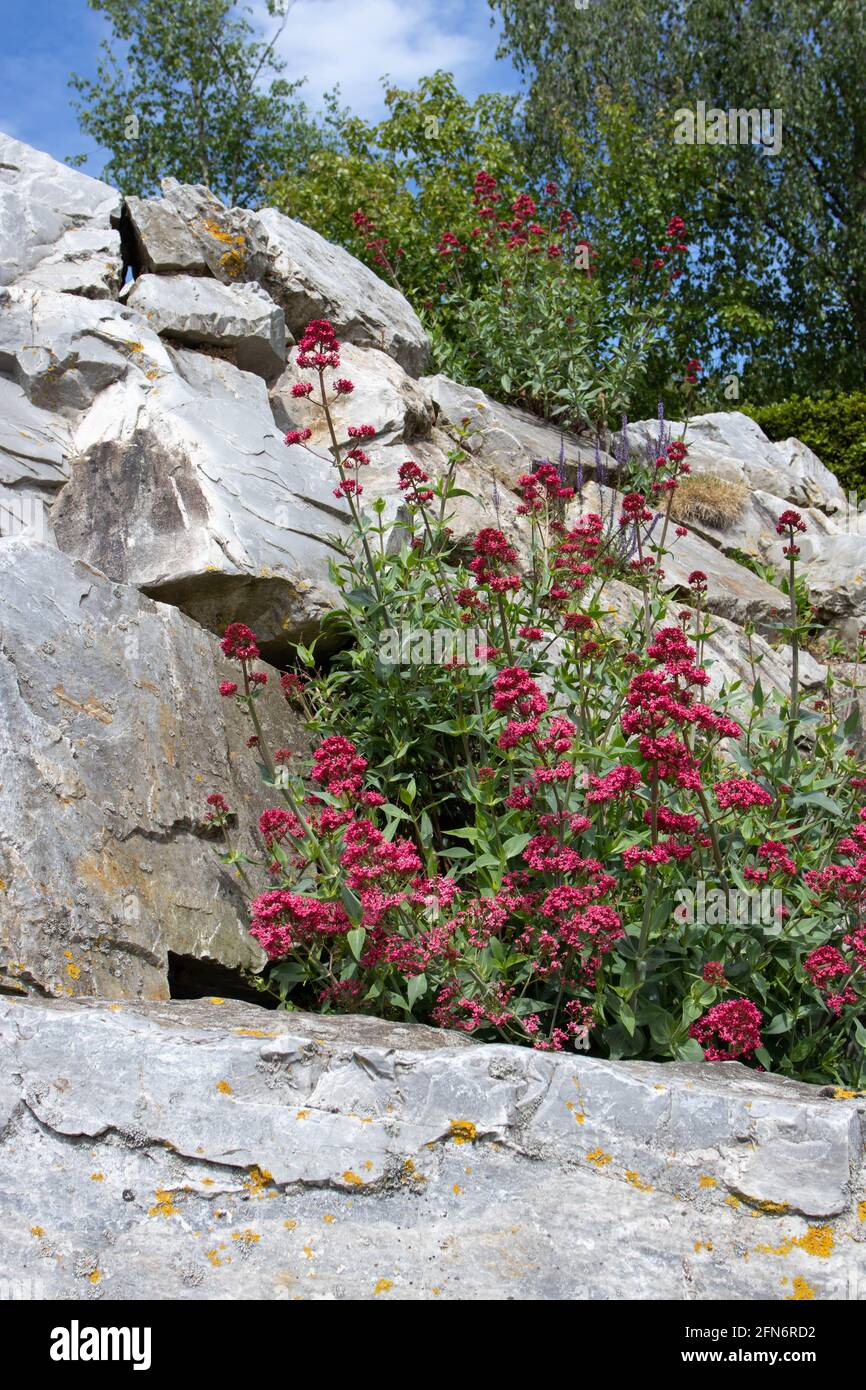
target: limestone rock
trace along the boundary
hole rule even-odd
[[[249,216],[264,241],[269,262],[261,283],[285,311],[287,325],[298,338],[310,319],[329,318],[341,340],[377,347],[395,359],[411,376],[419,377],[428,362],[429,346],[427,335],[414,310],[401,294],[343,248],[324,239],[317,232],[269,207]]]
[[[423,326],[406,299],[348,252],[311,229],[270,208],[254,212],[241,209],[227,209],[207,188],[180,184],[171,178],[162,181],[163,198],[158,217],[164,219],[166,208],[178,216],[195,239],[210,273],[225,283],[258,281],[284,311],[287,327],[297,339],[312,318],[328,318],[342,341],[377,347],[398,362],[410,375],[419,376],[429,357],[429,344]],[[164,233],[154,237],[155,249],[150,251],[146,224],[137,208],[134,213],[146,260],[165,253],[157,251]],[[177,251],[176,259],[191,258],[189,248]],[[170,232],[169,241],[177,241],[176,231]]]
[[[27,533],[38,539],[48,540],[49,536],[48,509],[57,491],[68,479],[72,447],[69,426],[64,419],[32,405],[21,388],[8,378],[0,376],[0,537]]]
[[[837,535],[803,536],[803,568],[811,602],[822,620],[839,631],[851,642],[855,642],[859,630],[866,626],[866,536],[845,531]]]
[[[197,278],[186,275],[143,274],[124,291],[124,302],[145,318],[152,329],[166,339],[184,345],[217,347],[229,354],[238,367],[270,379],[282,373],[286,360],[286,333],[283,313],[258,284],[225,285],[212,278]]]
[[[245,749],[248,726],[233,700],[219,697],[218,682],[235,675],[213,637],[175,609],[156,603],[48,546],[18,538],[0,540],[0,766],[0,959],[5,988],[24,987],[42,992],[97,993],[107,998],[167,997],[167,954],[210,959],[231,968],[259,963],[261,956],[246,931],[245,905],[236,883],[217,861],[218,843],[204,821],[207,793],[220,791],[238,815],[240,840],[249,847],[249,828],[270,800],[260,780],[255,755]],[[277,690],[268,690],[267,719],[279,720],[280,743],[299,747],[299,735]]]
[[[41,1282],[44,1297],[290,1300],[678,1299],[784,1300],[800,1280],[820,1299],[856,1299],[866,1276],[857,1205],[863,1198],[863,1103],[728,1063],[696,1065],[609,1062],[503,1046],[473,1045],[451,1034],[352,1017],[322,1018],[205,1001],[122,1005],[0,1000],[1,1168],[7,1259],[17,1275]]]
[[[148,382],[173,369],[163,342],[132,309],[112,301],[91,301],[56,292],[16,287],[0,290],[0,373],[6,373],[21,387],[32,404],[76,420],[104,389],[134,376]]]
[[[352,381],[355,389],[351,394],[336,397],[330,407],[339,442],[344,445],[348,440],[347,430],[349,425],[370,424],[376,429],[376,439],[369,447],[376,450],[380,445],[429,437],[435,417],[433,401],[420,384],[408,375],[396,361],[380,350],[344,343],[341,347],[341,364],[339,375]],[[271,402],[279,428],[312,428],[312,447],[330,447],[330,439],[322,409],[313,403],[318,398],[300,399],[291,396],[291,388],[298,384],[316,381],[314,375],[297,367],[292,352],[285,370],[271,391]],[[326,388],[333,373],[326,375]]]
[[[199,276],[210,275],[210,271],[201,241],[190,228],[182,216],[164,199],[144,199],[130,196],[125,199],[124,210],[133,241],[136,273],[172,274],[177,273]]]
[[[570,481],[579,469],[585,478],[594,475],[595,451],[586,439],[560,429],[517,407],[503,405],[476,388],[464,386],[441,374],[422,378],[419,384],[432,398],[438,407],[442,424],[460,426],[463,421],[469,421],[468,445],[494,475],[500,486],[512,489],[519,474],[532,471],[534,464],[541,461],[559,462],[561,450]],[[615,461],[603,454],[603,463],[615,471]]]
[[[63,164],[21,142],[0,133],[0,286],[15,284],[100,299],[114,296],[120,288],[121,265],[120,236],[111,224],[120,207],[120,196],[109,186]]]
[[[690,531],[684,536],[676,536],[676,525],[669,523],[665,540],[665,554],[662,563],[664,574],[661,584],[662,591],[676,594],[688,601],[690,595],[689,576],[696,571],[707,575],[707,587],[704,604],[708,611],[739,624],[751,622],[758,627],[771,628],[788,614],[788,601],[782,593],[748,568],[739,564]],[[572,517],[588,513],[597,513],[603,517],[606,527],[616,530],[621,500],[611,489],[589,482],[569,510],[566,524],[572,524]],[[660,515],[652,526],[651,540],[660,544],[663,533],[663,521]]]
[[[694,417],[688,424],[685,440],[689,448],[689,463],[694,473],[711,473],[728,480],[740,482],[803,507],[816,507],[830,514],[845,507],[845,494],[837,479],[808,448],[795,439],[773,444],[754,420],[739,411],[710,413]],[[628,438],[636,453],[643,448],[652,449],[658,438],[658,420],[628,422]],[[666,426],[674,438],[681,438],[683,422],[669,421]]]
[[[704,642],[703,661],[710,679],[706,692],[707,698],[716,698],[725,683],[729,688],[736,682],[741,683],[743,699],[748,698],[755,683],[759,678],[765,692],[775,692],[784,696],[789,694],[792,666],[792,653],[789,645],[772,646],[756,632],[748,638],[740,625],[714,614],[711,620],[712,633]],[[629,627],[642,612],[642,597],[638,590],[614,579],[604,586],[602,597],[612,626]],[[827,669],[806,650],[801,650],[799,656],[799,682],[803,692],[819,691],[826,680]],[[693,611],[689,604],[677,604],[677,611]]]
[[[269,652],[280,652],[289,642],[313,636],[322,615],[337,597],[327,570],[330,558],[338,558],[331,539],[345,532],[346,505],[333,497],[334,478],[328,467],[299,446],[287,448],[275,426],[262,379],[192,350],[168,349],[168,371],[151,381],[140,371],[105,388],[74,429],[78,462],[55,508],[55,529],[59,546],[118,580],[134,584],[154,597],[176,604],[215,633],[237,619],[253,627]]]

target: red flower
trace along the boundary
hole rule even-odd
[[[220,644],[223,652],[228,658],[244,662],[252,661],[258,659],[260,655],[256,637],[249,627],[241,623],[233,623],[227,627],[223,638]]]

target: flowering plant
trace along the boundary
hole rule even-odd
[[[860,1087],[866,1080],[866,782],[831,680],[822,700],[803,699],[799,679],[800,624],[794,582],[802,517],[789,510],[778,521],[790,570],[790,689],[777,695],[764,690],[757,656],[751,686],[716,679],[706,650],[714,632],[703,572],[689,577],[690,601],[672,606],[662,590],[674,492],[688,468],[687,447],[660,420],[658,437],[642,459],[632,458],[624,429],[612,488],[599,454],[592,486],[546,461],[515,481],[532,540],[523,554],[499,528],[483,528],[464,557],[449,532],[460,448],[438,481],[409,460],[398,469],[401,518],[386,523],[384,501],[363,504],[366,427],[356,426],[347,451],[331,432],[336,494],[348,501],[355,537],[334,573],[344,600],[325,628],[343,644],[327,670],[317,671],[314,651],[300,647],[298,669],[278,676],[284,694],[316,738],[310,767],[293,769],[288,751],[267,746],[256,706],[268,681],[253,633],[237,622],[226,630],[222,650],[239,665],[240,679],[221,688],[248,712],[274,805],[260,817],[261,860],[256,864],[231,844],[232,811],[212,796],[210,817],[226,836],[224,859],[251,894],[250,930],[272,963],[261,984],[287,1005],[411,1018],[550,1051],[579,1045],[609,1056],[743,1061],[804,1078]],[[330,323],[311,323],[297,356],[330,427],[333,396],[351,394]],[[455,639],[439,660],[383,659],[383,635],[401,628]]]

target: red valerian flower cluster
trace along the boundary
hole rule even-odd
[[[689,1035],[698,1041],[704,1049],[704,1056],[706,1061],[747,1060],[762,1044],[761,1033],[762,1015],[758,1007],[746,998],[726,1001],[713,1006],[689,1028]]]

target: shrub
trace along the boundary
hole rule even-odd
[[[794,397],[776,404],[761,406],[744,405],[741,409],[758,423],[772,441],[795,437],[814,451],[825,465],[836,475],[843,486],[861,495],[866,491],[866,391],[822,397]]]
[[[686,444],[670,438],[663,422],[644,458],[630,458],[625,432],[619,458],[622,491],[597,490],[598,512],[546,461],[515,482],[533,542],[525,557],[494,527],[477,533],[468,566],[459,562],[447,528],[455,465],[435,483],[411,460],[397,471],[409,540],[397,551],[380,501],[363,511],[364,450],[332,449],[337,495],[347,498],[357,538],[334,571],[344,602],[331,621],[351,642],[329,673],[315,673],[313,652],[299,648],[301,670],[281,675],[282,688],[319,738],[308,770],[290,770],[286,750],[269,750],[255,708],[266,679],[250,629],[233,623],[222,640],[243,681],[222,686],[249,714],[275,804],[261,816],[262,860],[258,865],[231,845],[231,808],[215,793],[209,814],[227,838],[223,861],[249,886],[251,931],[272,962],[263,985],[288,1006],[413,1018],[546,1050],[583,1045],[609,1057],[741,1060],[811,1080],[864,1085],[866,969],[866,779],[851,749],[856,715],[841,727],[833,682],[820,700],[803,701],[797,676],[802,628],[796,608],[797,537],[806,526],[793,509],[779,518],[789,574],[792,679],[786,696],[766,693],[757,670],[750,690],[733,680],[708,696],[706,575],[690,575],[691,602],[670,612],[660,586],[674,494],[688,469]],[[329,323],[312,323],[298,350],[328,419],[339,350]],[[628,622],[610,623],[628,591],[634,594]]]

